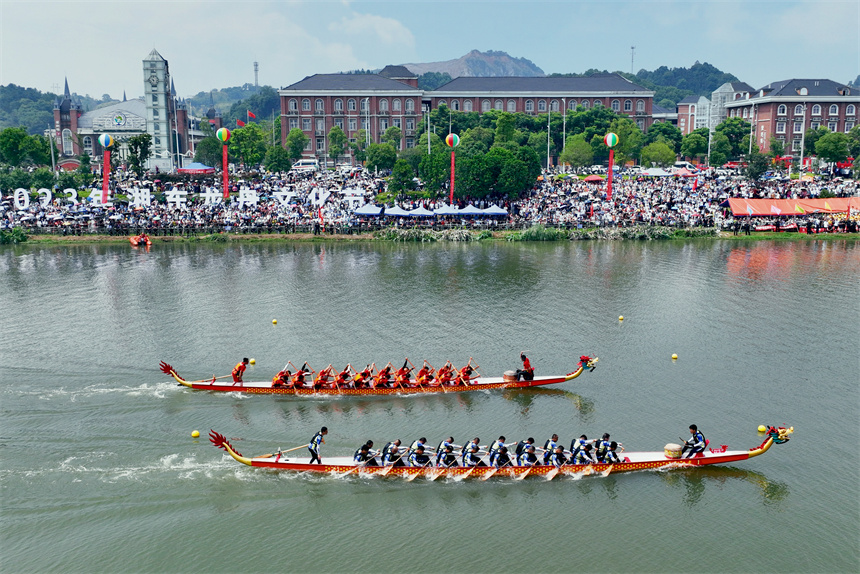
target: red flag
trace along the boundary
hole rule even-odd
[[[242,127],[243,127],[247,124],[241,120],[236,120],[237,126]]]
[[[246,112],[249,118],[254,118],[255,120],[257,116],[252,112],[250,110]]]
[[[321,223],[325,223],[324,222],[322,211],[322,208],[320,207],[318,211],[318,213],[320,220]]]
[[[208,120],[210,124],[216,124],[217,122],[218,121],[214,119],[210,119]]]
[[[693,191],[696,191],[698,186],[698,178],[697,176],[694,180],[692,188]]]

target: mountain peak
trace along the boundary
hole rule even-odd
[[[408,63],[403,65],[416,75],[421,75],[429,72],[448,73],[452,78],[463,77],[537,77],[546,75],[543,71],[527,58],[515,58],[502,51],[491,51],[484,52],[474,49],[465,55],[457,59],[445,61],[428,63]]]

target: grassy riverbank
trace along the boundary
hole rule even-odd
[[[712,228],[689,228],[681,229],[645,226],[624,228],[596,228],[569,230],[536,226],[524,230],[478,231],[455,229],[442,231],[393,228],[370,233],[352,234],[328,234],[314,235],[310,233],[270,234],[240,234],[224,233],[194,236],[152,236],[153,247],[166,243],[285,242],[354,242],[369,241],[428,242],[452,241],[459,242],[486,241],[529,242],[538,241],[615,240],[683,240],[691,238],[715,238],[733,240],[775,240],[779,241],[833,239],[858,241],[860,234],[831,233],[810,235],[793,232],[778,233],[766,232],[753,232],[749,235],[720,232]],[[128,244],[128,237],[90,234],[65,236],[47,235],[33,235],[18,243],[45,245],[96,244]]]

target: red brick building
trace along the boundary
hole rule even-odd
[[[826,126],[831,132],[849,132],[857,123],[857,114],[860,103],[860,90],[825,79],[791,79],[772,83],[751,94],[748,98],[727,102],[725,106],[729,117],[740,117],[751,122],[756,143],[761,151],[769,151],[771,140],[776,139],[784,142],[786,153],[799,154],[804,132]]]
[[[282,144],[292,128],[299,128],[311,139],[304,155],[324,160],[327,154],[328,132],[334,126],[340,127],[350,139],[354,139],[359,129],[366,129],[372,142],[378,142],[381,135],[391,126],[400,127],[402,134],[400,149],[415,147],[418,137],[417,128],[423,111],[435,109],[443,104],[453,111],[484,113],[492,109],[538,115],[550,112],[604,106],[629,117],[644,131],[653,123],[653,92],[635,84],[617,74],[604,74],[578,78],[556,77],[536,77],[458,78],[430,92],[418,89],[417,77],[402,66],[388,66],[377,74],[316,74],[280,90]]]

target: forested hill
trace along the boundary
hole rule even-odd
[[[30,135],[42,134],[45,130],[53,126],[53,106],[57,95],[50,93],[44,93],[36,89],[23,87],[12,84],[0,85],[0,130],[10,127],[25,127]],[[100,101],[87,95],[72,94],[74,99],[81,102],[84,111],[95,109],[101,105],[112,101],[106,93]]]

